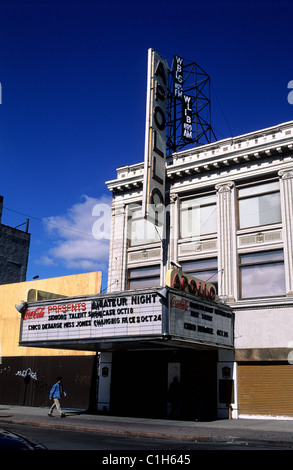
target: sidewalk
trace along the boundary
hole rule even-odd
[[[210,422],[198,422],[139,418],[104,416],[91,414],[82,411],[66,410],[66,419],[61,419],[56,411],[53,417],[48,417],[48,408],[44,408],[8,405],[0,405],[0,427],[9,427],[9,423],[20,424],[58,429],[62,429],[119,435],[192,441],[227,442],[254,444],[258,445],[279,446],[293,449],[293,420],[250,419],[222,420]]]

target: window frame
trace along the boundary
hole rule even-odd
[[[179,239],[185,240],[190,239],[201,239],[205,237],[217,236],[217,216],[218,218],[217,209],[217,194],[214,190],[209,192],[196,194],[197,195],[192,195],[181,197],[179,203],[179,215],[178,219],[179,223]],[[202,233],[194,233],[188,236],[183,236],[182,231],[182,213],[188,209],[182,209],[182,204],[190,201],[191,202],[198,200],[203,200],[210,197],[214,197],[214,202],[207,202],[202,205],[199,205],[200,210],[205,207],[209,207],[214,206],[215,218],[216,218],[215,223],[215,231],[210,231]]]
[[[143,267],[138,266],[128,267],[127,272],[127,290],[135,290],[160,287],[161,279],[161,268],[160,264],[154,264],[150,265],[146,265]],[[132,287],[130,287],[131,281],[139,281],[145,279],[158,279],[159,283],[152,286]],[[149,275],[145,275],[148,269],[157,271],[157,274],[156,272]],[[131,277],[131,272],[134,272],[135,270],[138,275],[134,277]]]
[[[133,236],[132,238],[133,230],[133,223],[137,222],[138,223],[143,223],[144,227],[144,235],[147,231],[147,227],[150,222],[145,219],[142,214],[142,204],[135,204],[131,208],[131,204],[128,210],[127,225],[127,230],[128,248],[137,248],[145,245],[156,244],[161,243],[160,235],[157,228],[155,228],[155,238],[152,238],[149,242],[148,238],[144,238],[141,242],[133,243]],[[141,212],[141,217],[133,218],[133,214]],[[152,227],[152,223],[149,227]]]
[[[281,249],[277,249],[258,251],[253,251],[246,253],[239,253],[238,256],[239,288],[239,299],[244,301],[247,300],[251,300],[259,298],[263,298],[286,297],[286,285],[285,268],[284,251],[281,247]],[[242,278],[243,280],[243,268],[259,267],[271,265],[274,265],[278,264],[283,266],[284,273],[284,293],[280,294],[264,295],[258,294],[255,296],[244,296],[243,289]],[[257,255],[268,255],[277,254],[279,251],[280,257],[278,258],[259,261],[255,260],[255,261],[246,262],[246,263],[242,261],[241,257]]]
[[[182,271],[196,278],[201,279],[206,282],[210,282],[210,283],[215,285],[216,286],[216,290],[218,293],[218,281],[219,283],[218,276],[219,271],[218,268],[218,257],[216,256],[212,256],[210,257],[204,258],[200,258],[188,260],[183,260],[179,261],[179,262],[182,267]],[[211,264],[209,268],[193,269],[190,268],[184,269],[184,263],[191,263],[189,264],[196,263],[194,264],[199,263],[202,262],[210,262]],[[211,273],[211,276],[207,279],[202,279],[200,275],[200,274],[205,272],[206,273]],[[212,267],[212,264],[214,260],[215,262],[214,267]]]
[[[237,224],[238,230],[246,230],[257,229],[261,227],[280,224],[282,223],[281,204],[280,184],[278,189],[273,189],[266,191],[264,191],[253,194],[242,196],[240,194],[241,189],[257,188],[255,187],[273,183],[279,183],[279,179],[275,178],[271,179],[251,182],[237,186]],[[273,194],[279,194],[279,219],[278,221],[261,224],[255,225],[250,225],[242,227],[241,228],[240,201],[251,199]]]

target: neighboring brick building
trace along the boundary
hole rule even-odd
[[[28,232],[28,222],[27,220],[25,231],[5,225],[1,224],[3,204],[3,196],[0,196],[0,285],[5,284],[18,282],[22,282],[26,280],[26,276],[30,243],[30,235]]]

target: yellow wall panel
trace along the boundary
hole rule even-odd
[[[66,296],[70,297],[100,293],[101,285],[101,272],[91,272],[82,274],[18,283],[3,285],[0,286],[0,352],[2,357],[21,356],[53,356],[62,355],[66,356],[79,355],[94,355],[96,352],[88,352],[64,350],[24,347],[18,346],[19,338],[21,316],[15,308],[15,304],[20,304],[22,300],[26,301],[27,297],[28,291],[32,289],[44,291]]]

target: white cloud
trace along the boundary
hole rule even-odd
[[[85,271],[106,270],[108,260],[110,231],[111,197],[105,196],[98,198],[94,198],[83,195],[81,201],[75,204],[63,215],[52,216],[44,219],[47,232],[52,242],[52,246],[40,260],[40,263],[48,265],[63,264],[66,268]]]
[[[52,258],[48,257],[47,255],[44,255],[39,258],[41,259],[36,259],[35,262],[36,264],[48,266],[53,266],[57,265]]]

